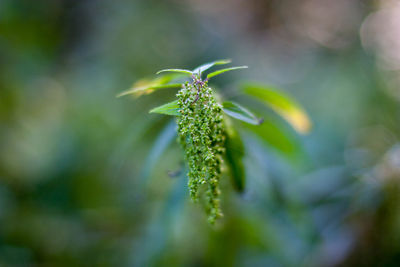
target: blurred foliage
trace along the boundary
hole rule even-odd
[[[395,33],[400,11],[397,1],[321,0],[283,1],[241,0],[202,1],[194,0],[177,1],[137,0],[109,1],[27,0],[1,0],[0,5],[0,266],[7,266],[340,266],[397,266],[400,257],[399,166],[399,93],[398,89],[399,35]],[[181,171],[182,153],[172,137],[169,119],[146,111],[174,98],[174,89],[163,90],[136,100],[114,97],[121,91],[131,87],[131,82],[168,66],[193,66],[216,58],[231,58],[237,63],[251,66],[248,72],[231,72],[214,80],[222,96],[249,107],[265,120],[259,133],[249,131],[240,123],[239,130],[246,148],[243,155],[246,174],[246,190],[238,195],[228,179],[222,179],[224,219],[213,228],[208,225],[203,214],[187,197],[186,179]],[[241,94],[235,82],[243,78],[283,88],[304,106],[314,125],[309,135],[299,136],[263,104]]]

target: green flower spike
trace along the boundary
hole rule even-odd
[[[180,114],[177,118],[179,142],[185,151],[185,155],[189,170],[188,176],[189,180],[188,184],[191,198],[197,202],[199,198],[199,192],[203,184],[206,188],[207,211],[209,223],[214,223],[216,219],[222,216],[219,198],[220,191],[219,186],[221,171],[222,158],[224,151],[225,132],[224,132],[222,106],[216,100],[211,89],[208,85],[207,81],[202,81],[199,75],[192,75],[193,81],[185,83],[177,95]]]

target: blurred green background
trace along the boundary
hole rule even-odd
[[[116,1],[94,0],[0,0],[0,266],[398,266],[400,259],[400,104],[400,4],[394,0],[303,0],[299,1],[281,0],[126,0]],[[138,99],[114,97],[138,79],[168,67],[192,68],[202,63],[220,58],[232,58],[235,65],[249,65],[248,70],[229,73],[214,80],[224,96],[240,99],[250,107],[260,108],[248,99],[237,94],[235,85],[242,80],[251,80],[275,86],[294,96],[305,108],[313,122],[313,128],[309,135],[300,135],[270,111],[263,110],[272,126],[263,128],[270,142],[245,135],[247,184],[244,194],[237,194],[228,179],[222,180],[222,205],[225,216],[216,226],[210,226],[201,207],[189,202],[185,176],[169,177],[168,172],[179,170],[182,163],[182,153],[169,131],[160,132],[165,126],[174,129],[167,116],[148,114],[148,110],[174,98],[175,90],[164,90]]]

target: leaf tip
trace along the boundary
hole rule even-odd
[[[227,64],[232,62],[232,60],[230,59],[223,59],[218,61],[220,62],[218,63],[223,64]]]
[[[292,124],[294,129],[301,134],[305,135],[309,133],[311,133],[310,132],[312,128],[312,123],[308,116],[307,117],[306,113],[300,112],[293,112],[292,115],[292,117],[288,119],[291,123]]]
[[[122,92],[121,92],[115,96],[117,97],[115,98],[121,98],[119,97],[125,96],[133,92],[131,91],[133,90],[126,90]]]

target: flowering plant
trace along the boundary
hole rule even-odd
[[[193,70],[181,69],[165,69],[156,73],[165,75],[149,80],[142,80],[138,82],[130,89],[120,94],[120,96],[130,94],[138,96],[151,93],[160,89],[173,88],[180,88],[177,94],[177,100],[152,109],[149,113],[157,113],[176,116],[178,140],[185,153],[185,159],[188,170],[188,186],[192,200],[196,202],[200,199],[204,199],[206,204],[206,211],[210,224],[222,216],[219,197],[220,193],[219,183],[224,169],[228,171],[237,190],[243,191],[245,183],[245,174],[243,162],[244,146],[241,138],[237,130],[233,128],[228,116],[252,125],[249,129],[262,136],[262,132],[253,127],[259,127],[263,121],[247,109],[237,103],[228,101],[220,103],[217,99],[216,94],[209,85],[209,80],[216,76],[229,71],[247,68],[247,66],[225,68],[209,73],[203,78],[203,73],[215,66],[230,63],[230,60],[219,60],[201,65]],[[298,132],[306,132],[310,126],[308,118],[303,110],[291,99],[286,95],[267,87],[253,84],[246,84],[242,86],[244,93],[259,99],[288,121]]]

